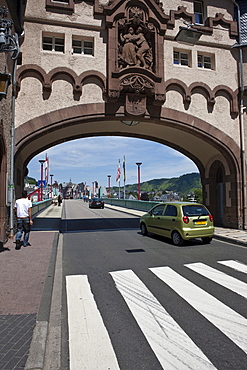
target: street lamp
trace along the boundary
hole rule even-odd
[[[138,166],[138,200],[140,200],[141,196],[140,195],[141,191],[140,190],[140,167],[142,164],[143,163],[139,162],[135,164]]]
[[[40,187],[41,195],[40,199],[42,202],[43,198],[43,165],[45,161],[46,160],[39,160],[39,161],[41,165],[41,182]]]
[[[5,97],[6,97],[7,93],[7,90],[10,83],[11,75],[7,73],[0,73],[0,98]]]
[[[108,198],[110,198],[110,189],[111,191],[110,186],[110,181],[111,175],[107,175],[108,177]]]
[[[178,34],[175,37],[175,41],[182,42],[187,44],[194,45],[199,39],[203,33],[202,32],[195,29],[193,29],[190,27],[194,25],[186,22],[183,22],[188,26],[186,27],[180,27]]]
[[[53,190],[52,183],[52,177],[55,175],[51,174],[50,173],[50,177],[51,191],[51,200],[53,196],[53,195],[52,188]]]

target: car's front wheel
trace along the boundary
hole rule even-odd
[[[179,246],[183,245],[184,241],[180,234],[178,233],[180,232],[174,231],[172,234],[172,240],[174,245]]]
[[[146,236],[148,233],[146,225],[143,223],[142,223],[140,227],[141,231],[141,234],[144,236]]]

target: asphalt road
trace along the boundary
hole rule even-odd
[[[108,209],[89,209],[87,204],[81,201],[71,200],[64,203],[63,238],[63,335],[62,370],[69,369],[68,360],[70,356],[70,370],[118,370],[200,369],[241,370],[247,369],[247,288],[247,251],[245,247],[214,240],[210,245],[204,245],[199,241],[189,242],[181,247],[176,247],[168,240],[152,235],[143,238],[139,230],[139,218]]]

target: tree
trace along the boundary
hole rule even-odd
[[[202,193],[202,189],[198,188],[196,188],[193,190],[195,198],[198,203],[202,203],[203,201]]]

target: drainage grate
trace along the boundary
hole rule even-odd
[[[129,249],[131,250],[126,250],[127,253],[134,253],[145,252],[145,250],[141,249]]]

